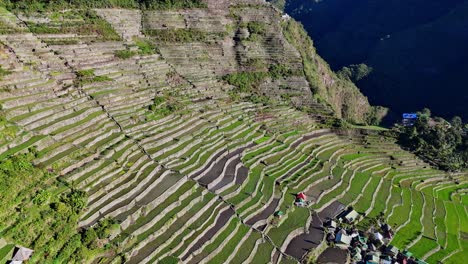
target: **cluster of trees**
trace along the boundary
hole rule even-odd
[[[239,92],[245,93],[250,92],[250,93],[255,92],[256,88],[264,81],[268,78],[275,80],[288,77],[303,74],[300,72],[298,72],[291,69],[286,65],[282,64],[273,64],[268,67],[268,71],[245,72],[241,72],[225,75],[222,79],[231,85],[232,85],[237,87]]]
[[[11,9],[31,11],[61,10],[71,8],[114,8],[118,7],[123,8],[161,9],[170,9],[193,8],[203,8],[207,5],[201,1],[203,0],[0,0],[1,3]]]
[[[425,109],[419,113],[419,118],[415,121],[414,126],[398,126],[395,128],[399,133],[399,140],[400,144],[406,147],[424,159],[438,166],[442,169],[452,171],[458,171],[468,168],[468,124],[463,122],[460,117],[454,117],[450,122],[440,117],[432,117],[429,109]]]
[[[366,65],[366,64],[360,63],[362,64],[355,64],[348,66],[343,67],[340,71],[336,72],[340,77],[345,78],[354,82],[360,81],[361,80],[367,77],[373,70],[373,68]]]
[[[5,238],[10,242],[31,248],[35,250],[30,262],[37,263],[84,263],[94,258],[103,252],[113,247],[107,240],[119,226],[113,219],[105,219],[93,227],[82,230],[77,230],[77,222],[87,203],[87,196],[85,192],[75,189],[67,183],[60,180],[51,168],[40,168],[32,163],[37,154],[36,150],[32,148],[23,152],[0,160],[0,210],[0,237]]]

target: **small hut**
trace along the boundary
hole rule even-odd
[[[33,250],[23,247],[20,247],[16,248],[12,259],[10,263],[13,264],[20,264],[24,262],[25,261],[29,260],[33,252]]]

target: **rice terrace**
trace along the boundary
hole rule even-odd
[[[468,258],[468,175],[466,157],[448,169],[420,153],[402,145],[398,133],[406,129],[417,129],[419,120],[407,127],[385,128],[376,125],[385,116],[386,108],[371,105],[350,79],[334,72],[317,53],[310,38],[301,25],[269,2],[261,0],[202,0],[190,1],[122,0],[82,1],[4,0],[0,5],[0,263],[385,263],[465,263]],[[453,129],[467,145],[467,124],[448,123],[440,128]],[[438,119],[418,114],[437,126],[443,122]]]

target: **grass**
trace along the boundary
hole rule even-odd
[[[446,241],[447,237],[447,234],[445,222],[445,216],[447,212],[446,213],[445,207],[443,201],[436,199],[435,205],[436,207],[435,219],[435,223],[437,227],[437,234],[438,242],[441,246],[445,246]]]
[[[323,196],[319,203],[317,203],[311,206],[312,209],[318,209],[332,199],[342,194],[346,189],[350,179],[352,175],[352,171],[347,171],[344,176],[343,179],[343,183],[335,188],[335,189]],[[323,176],[326,176],[327,173],[324,173]]]
[[[407,188],[403,188],[402,191],[402,199],[403,203],[402,204],[395,207],[393,213],[388,220],[388,224],[395,228],[399,226],[405,222],[410,216],[411,205],[412,201],[411,194],[411,190]]]
[[[351,187],[347,193],[340,199],[340,203],[341,202],[345,204],[349,204],[362,192],[363,188],[369,179],[370,175],[366,173],[356,172],[356,173],[351,183]]]
[[[7,245],[6,245],[0,249],[0,263],[4,263],[12,257],[13,251],[11,250],[13,250],[15,246],[13,244],[9,244]]]
[[[308,155],[303,155],[296,159],[285,161],[279,167],[274,169],[273,171],[269,171],[267,175],[267,176],[272,177],[276,179],[282,176],[287,172],[292,169],[296,166],[305,161],[308,157]]]
[[[251,164],[252,163],[251,160],[260,155],[269,151],[275,147],[276,147],[282,144],[281,143],[277,141],[274,141],[270,143],[269,144],[258,149],[253,152],[250,152],[245,155],[242,157],[242,161],[248,166],[247,164]]]
[[[424,214],[424,218],[422,219],[422,223],[424,227],[424,236],[435,239],[435,224],[434,224],[432,216],[433,216],[435,207],[433,197],[428,195],[423,194],[425,198]]]
[[[285,180],[284,183],[284,184],[288,185],[290,182],[294,182],[300,178],[300,177],[305,176],[306,173],[310,173],[309,174],[317,171],[321,167],[319,166],[315,167],[317,165],[318,161],[319,160],[313,159],[308,163],[308,164],[301,168],[292,175]]]
[[[263,170],[264,166],[262,165],[258,165],[258,166],[250,170],[248,175],[247,182],[244,186],[240,193],[234,197],[228,200],[231,203],[235,205],[240,203],[246,199],[248,199],[250,196],[255,190],[260,181],[261,171]]]
[[[391,212],[393,206],[396,205],[400,204],[402,201],[402,195],[401,197],[402,190],[401,188],[395,185],[392,185],[391,188],[390,194],[390,198],[387,204],[386,205],[385,217],[388,221],[388,218]]]
[[[257,145],[267,141],[272,137],[266,136],[265,136],[259,139],[254,141]]]
[[[180,206],[169,212],[159,221],[149,229],[144,232],[137,237],[137,240],[140,241],[149,236],[156,231],[162,228],[166,223],[171,222],[177,219],[175,215],[190,204],[192,200],[200,196],[201,195],[201,191],[199,188],[199,190],[190,196],[182,202]],[[211,199],[213,195],[207,195],[204,199],[204,200],[209,199]]]
[[[124,235],[117,237],[115,241],[120,242],[125,238],[125,234],[131,233],[141,226],[142,226],[152,219],[158,215],[169,205],[177,201],[181,195],[190,190],[194,191],[195,186],[195,182],[187,182],[182,185],[175,193],[170,196],[159,205],[151,211],[144,217],[139,218],[134,224],[124,231]],[[196,188],[195,194],[198,194],[202,191]],[[187,204],[189,199],[186,199],[182,201],[182,203],[186,202]],[[193,194],[188,197],[196,198]]]
[[[447,229],[447,246],[430,256],[426,261],[430,263],[435,263],[439,261],[452,252],[460,248],[460,242],[458,236],[459,219],[454,204],[449,202],[443,202],[447,213],[446,217],[446,221],[445,221]]]
[[[214,212],[210,212],[208,213],[213,213],[210,217],[210,214],[206,215],[206,213],[200,218],[195,221],[191,228],[195,229],[199,229],[188,237],[184,237],[181,241],[184,245],[178,249],[178,250],[173,254],[178,256],[181,255],[188,245],[189,245],[196,239],[200,236],[202,232],[209,228],[213,223],[215,223],[216,216],[218,216],[221,209],[221,207],[218,207]],[[209,218],[205,221],[202,220],[206,218]]]
[[[283,243],[290,232],[299,228],[305,227],[307,219],[310,215],[310,211],[306,208],[300,207],[295,207],[287,213],[287,217],[283,217],[285,218],[278,227],[273,228],[269,230],[268,234],[276,246],[280,247]]]
[[[246,260],[249,256],[253,250],[256,242],[257,241],[262,237],[260,233],[258,232],[252,232],[247,239],[243,242],[241,246],[232,260],[232,263],[245,263]]]
[[[252,263],[270,263],[271,261],[271,255],[274,249],[274,248],[270,243],[266,242],[259,244],[255,255],[253,259],[252,258]]]
[[[238,212],[243,214],[243,216],[255,212],[259,213],[260,211],[257,212],[258,207],[265,205],[273,194],[274,182],[274,180],[268,177],[265,177],[262,183],[263,185],[261,189],[254,198],[250,202],[245,204],[243,207],[239,208]]]
[[[2,160],[9,156],[21,151],[21,150],[25,150],[29,147],[33,145],[33,144],[46,137],[48,137],[45,135],[39,135],[31,137],[28,141],[27,141],[8,150],[0,154],[0,160]]]
[[[468,188],[468,183],[466,183],[464,184],[456,185],[449,188],[445,188],[439,191],[436,191],[436,197],[445,201],[452,201],[451,196],[452,193],[459,189],[464,189]]]
[[[367,187],[363,190],[363,194],[356,204],[355,204],[354,208],[357,212],[364,213],[371,205],[374,193],[375,193],[381,179],[381,178],[372,176],[371,175],[370,182]]]
[[[421,234],[422,226],[420,220],[423,210],[423,200],[421,192],[412,191],[412,209],[410,217],[410,222],[396,233],[391,243],[398,248],[404,248]]]
[[[390,194],[391,181],[387,180],[384,179],[380,189],[376,197],[376,201],[372,210],[369,214],[368,216],[371,217],[375,217],[377,216],[385,210],[385,203],[387,198]]]
[[[128,59],[138,54],[137,53],[137,52],[129,50],[118,50],[116,51],[115,52],[115,56],[121,59]]]
[[[466,209],[464,205],[459,203],[454,203],[454,205],[458,214],[459,218],[459,224],[461,235],[461,240],[459,241],[461,244],[461,252],[455,254],[451,257],[444,262],[446,263],[460,263],[460,260],[467,259],[468,257],[468,236],[467,238],[468,230],[468,216],[465,209]]]
[[[151,262],[155,262],[159,257],[180,245],[187,242],[190,232],[195,231],[203,226],[203,225],[212,221],[213,217],[217,215],[220,209],[218,206],[215,210],[216,204],[207,210],[189,226],[183,230],[183,232],[173,239],[173,241],[167,245],[157,254],[156,254]],[[211,214],[214,216],[210,219]],[[202,229],[202,231],[206,229]]]
[[[80,70],[76,72],[77,78],[75,81],[75,85],[77,86],[81,86],[87,84],[99,82],[112,81],[113,79],[106,76],[96,76],[93,69],[89,69],[87,70]]]
[[[378,126],[367,126],[355,125],[351,125],[351,128],[364,129],[369,130],[384,131],[388,131],[389,129],[384,127]]]
[[[205,257],[209,254],[225,243],[226,238],[232,234],[236,228],[237,226],[242,225],[239,219],[237,218],[232,218],[226,228],[220,233],[216,236],[212,242],[205,246],[205,247],[201,253],[194,258],[198,258]]]
[[[187,221],[188,221],[207,204],[210,200],[214,199],[214,195],[207,194],[209,195],[204,196],[202,201],[200,201],[195,204],[184,214],[180,216],[174,216],[171,220],[165,227],[168,227],[165,232],[157,236],[157,238],[145,245],[143,251],[147,252],[151,252],[162,245],[167,241],[172,238],[173,234],[178,231],[182,229]]]
[[[415,256],[420,257],[424,256],[426,253],[433,249],[437,247],[438,244],[436,240],[428,238],[424,236],[417,242],[417,243],[410,248],[408,250],[414,254]]]
[[[236,234],[227,243],[223,245],[223,250],[208,262],[208,264],[212,264],[225,263],[226,261],[233,252],[236,247],[247,233],[248,233],[249,229],[250,228],[244,225],[241,225],[239,229]]]

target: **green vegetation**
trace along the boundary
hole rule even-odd
[[[240,24],[240,27],[248,30],[249,34],[248,38],[245,40],[252,41],[258,41],[259,39],[260,38],[265,36],[266,34],[266,26],[264,23],[255,21],[250,21],[252,22],[245,22]]]
[[[177,96],[171,94],[167,94],[162,96],[155,96],[153,100],[153,104],[149,106],[150,113],[146,117],[151,120],[155,120],[183,110],[186,109],[186,103],[182,102]]]
[[[0,198],[2,202],[0,206],[0,235],[10,241],[29,247],[34,247],[35,251],[32,261],[42,263],[54,261],[64,261],[71,258],[77,261],[86,259],[105,250],[102,244],[89,248],[85,241],[96,244],[97,240],[91,235],[93,229],[84,230],[82,234],[78,233],[76,224],[80,215],[86,204],[86,193],[71,188],[59,180],[51,169],[42,169],[32,164],[32,161],[37,154],[33,148],[26,153],[12,156],[0,161]],[[96,227],[98,238],[105,238],[108,228],[108,220]],[[21,208],[19,211],[12,208]]]
[[[195,8],[206,8],[206,4],[200,0],[3,0],[3,4],[7,6],[10,9],[31,12],[39,12],[68,9],[73,8],[130,8],[153,9],[161,10],[172,9]]]
[[[57,26],[52,23],[41,23],[27,22],[27,26],[32,33],[39,34],[73,34],[89,36],[90,35],[97,35],[98,39],[103,41],[120,40],[120,36],[117,34],[109,23],[98,16],[94,10],[69,10],[61,14],[57,12],[51,14],[52,19],[59,21],[62,19],[71,19],[75,21],[71,22],[65,22],[61,23]]]
[[[235,86],[240,90],[238,91],[244,93],[246,92],[250,92],[254,90],[269,76],[268,73],[264,72],[238,72],[240,73],[235,73],[224,76],[223,79],[224,80],[229,84]]]
[[[140,38],[135,38],[134,40],[137,47],[138,47],[139,53],[141,55],[150,55],[158,53],[158,50],[156,46],[148,40]]]
[[[134,38],[134,41],[137,48],[137,50],[132,50],[128,49],[122,50],[118,50],[115,52],[115,56],[121,59],[128,59],[136,55],[151,55],[159,53],[159,51],[153,43],[152,43],[148,40],[140,38]]]
[[[3,78],[4,77],[12,73],[10,72],[12,71],[9,71],[2,68],[4,67],[0,66],[0,82]]]
[[[282,64],[274,64],[269,67],[269,71],[270,77],[274,80],[285,78],[292,76],[299,76],[303,73],[297,72],[296,72],[291,69],[286,65]]]
[[[184,42],[182,43],[191,42],[207,42],[211,40],[222,39],[226,35],[222,33],[211,33],[194,29],[187,29],[148,29],[143,32],[149,36],[153,39],[157,41],[166,42]]]
[[[231,99],[235,100],[239,100],[241,96],[239,93],[248,93],[247,99],[251,102],[258,104],[262,104],[267,105],[273,103],[272,99],[264,94],[259,94],[258,89],[259,85],[267,79],[270,78],[274,80],[288,77],[301,74],[290,69],[287,65],[279,64],[274,64],[269,66],[267,72],[263,71],[256,71],[252,72],[248,71],[234,73],[223,76],[223,80],[229,84],[234,86],[238,89],[231,91],[230,95]]]
[[[414,126],[398,126],[394,129],[399,132],[398,139],[400,144],[409,149],[422,158],[437,165],[441,169],[453,171],[462,170],[468,168],[468,136],[466,132],[468,129],[468,124],[462,122],[461,118],[455,116],[450,123],[441,118],[436,117],[432,118],[429,109],[419,113],[419,119],[415,122]]]
[[[136,55],[137,53],[137,52],[129,50],[119,50],[115,52],[115,56],[121,59],[128,59]]]
[[[354,82],[360,81],[361,80],[367,77],[371,73],[373,69],[365,64],[362,63],[358,65],[351,65],[347,67],[344,67],[337,73],[340,77],[348,79]]]
[[[81,70],[76,72],[77,79],[75,81],[75,86],[79,86],[87,84],[99,82],[112,81],[112,79],[106,76],[96,76],[93,69],[88,69],[90,70]]]
[[[279,247],[282,245],[288,234],[294,230],[299,229],[297,228],[305,227],[307,219],[309,218],[310,214],[309,210],[306,208],[297,207],[299,208],[295,208],[287,213],[287,218],[286,218],[280,222],[279,226],[271,229],[268,234],[273,241],[276,246]]]

